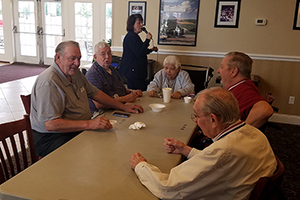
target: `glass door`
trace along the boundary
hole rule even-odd
[[[60,1],[52,1],[46,0],[41,2],[44,4],[42,6],[42,11],[43,21],[41,22],[43,29],[43,51],[44,63],[47,64],[52,64],[54,59],[55,51],[56,46],[62,41],[64,36],[65,36],[65,30],[63,29],[62,20],[62,13],[61,8],[62,6]]]
[[[54,53],[54,49],[57,44],[62,40],[63,34],[62,25],[61,6],[61,2],[50,0],[15,0],[14,9],[15,17],[14,28],[13,28],[15,43],[16,61],[20,62],[46,64],[51,64],[53,61]]]
[[[75,25],[75,41],[77,41],[80,45],[81,52],[82,56],[81,60],[84,61],[88,61],[92,62],[93,58],[93,3],[87,2],[76,2],[74,3]]]
[[[19,48],[15,48],[16,52],[16,61],[20,62],[33,63],[39,63],[38,55],[37,34],[37,5],[37,1],[31,0],[19,0],[14,3],[15,9],[15,22],[13,30],[16,43],[14,44]]]

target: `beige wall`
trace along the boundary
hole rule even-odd
[[[197,45],[194,47],[163,45],[158,45],[160,51],[156,54],[151,55],[148,57],[155,60],[159,63],[155,65],[157,71],[161,66],[162,60],[169,54],[173,54],[178,55],[182,63],[187,64],[209,66],[215,69],[214,78],[211,82],[210,86],[215,85],[216,72],[225,53],[233,50],[242,51],[248,53],[254,60],[253,68],[252,72],[260,77],[259,89],[262,96],[267,92],[272,92],[275,97],[273,105],[279,108],[279,113],[300,116],[300,89],[298,89],[298,77],[300,74],[300,58],[299,54],[300,50],[300,30],[292,30],[293,24],[296,1],[276,0],[242,0],[240,12],[239,28],[214,28],[214,24],[216,0],[201,0],[200,3],[198,25]],[[128,15],[128,1],[120,0],[113,0],[113,32],[112,43],[115,54],[121,55],[122,47],[121,35],[126,35],[126,22]],[[159,0],[147,0],[146,25],[147,29],[154,35],[154,45],[157,45],[158,25],[159,17]],[[255,19],[264,18],[268,20],[267,26],[255,26]],[[289,96],[296,96],[294,105],[288,104]],[[140,35],[143,39],[145,34],[141,33]]]

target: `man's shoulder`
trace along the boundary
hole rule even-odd
[[[51,65],[50,67],[49,67],[45,70],[37,77],[36,82],[40,84],[43,83],[51,82],[52,81],[54,76],[58,76],[56,74],[58,73],[55,67]]]
[[[229,90],[235,95],[237,94],[242,95],[250,93],[255,94],[260,96],[259,92],[253,81],[250,79],[246,79],[248,80],[245,80],[238,82],[232,86],[231,86]]]

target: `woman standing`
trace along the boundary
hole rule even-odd
[[[158,51],[157,47],[154,47],[151,49],[148,48],[150,40],[152,39],[152,34],[147,32],[146,39],[144,42],[141,39],[138,34],[142,32],[143,22],[143,17],[139,14],[134,14],[129,16],[127,20],[127,28],[126,28],[128,32],[125,37],[123,43],[123,52],[120,70],[120,74],[127,78],[127,85],[128,89],[139,89],[143,91],[147,90],[147,84],[148,84],[146,80],[147,76],[147,55],[153,51]]]

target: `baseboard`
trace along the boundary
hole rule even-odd
[[[270,118],[269,121],[272,122],[282,123],[287,124],[300,125],[300,116],[293,115],[289,115],[283,114],[274,113]]]

